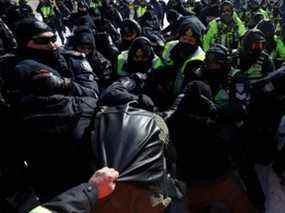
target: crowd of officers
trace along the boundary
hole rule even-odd
[[[266,211],[266,196],[254,167],[258,164],[272,167],[281,184],[285,185],[285,149],[282,145],[284,135],[285,59],[285,5],[282,1],[252,0],[211,0],[192,1],[170,0],[166,3],[159,0],[40,0],[34,11],[25,0],[16,1],[0,0],[0,129],[1,133],[0,164],[0,212],[145,212],[186,212],[195,213],[204,212],[261,213]],[[110,200],[95,202],[97,196],[88,196],[87,189],[70,190],[61,204],[37,206],[48,202],[60,193],[88,180],[95,170],[104,166],[112,167],[119,171],[118,186]],[[151,196],[158,191],[153,189],[167,177],[169,182],[159,187],[160,198],[155,205]],[[126,178],[126,168],[130,167],[124,159],[131,157],[134,162],[128,172],[130,179]],[[130,152],[132,145],[143,151]],[[153,140],[160,140],[159,152]]]

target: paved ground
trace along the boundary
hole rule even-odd
[[[266,213],[284,213],[285,211],[285,188],[280,185],[278,177],[275,174],[272,170],[271,167],[257,166],[256,168],[263,187],[264,192],[266,192],[267,196],[266,209],[267,209]]]

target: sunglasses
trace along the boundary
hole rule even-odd
[[[56,35],[55,35],[51,37],[36,37],[32,38],[33,41],[38,44],[46,45],[50,43],[54,43],[58,40],[57,39]]]

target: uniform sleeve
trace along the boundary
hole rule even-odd
[[[93,72],[91,66],[87,60],[85,59],[81,60],[77,59],[72,61],[73,72],[72,87],[71,85],[72,91],[72,95],[74,96],[78,96],[82,97],[85,96],[89,97],[98,98],[99,92],[99,90],[97,82],[97,78],[95,74]]]
[[[203,47],[204,51],[207,51],[209,49],[212,42],[214,38],[217,33],[217,24],[216,20],[214,20],[209,23],[209,27],[208,30],[203,39]]]
[[[239,37],[241,37],[245,34],[247,30],[244,24],[241,20],[236,12],[234,12],[233,17],[235,22],[238,26],[238,29]]]
[[[89,213],[94,212],[94,209],[97,198],[97,193],[96,189],[92,188],[92,186],[87,183],[84,183],[71,189],[63,193],[56,197],[51,201],[35,208],[30,211],[29,213],[68,213],[72,212],[81,213]]]

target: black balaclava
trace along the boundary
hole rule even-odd
[[[185,95],[178,106],[177,113],[181,113],[186,115],[191,114],[199,116],[210,116],[215,108],[213,103],[212,100],[212,92],[209,86],[205,83],[201,81],[191,81],[187,86],[185,90]]]
[[[211,87],[213,93],[216,93],[225,82],[227,74],[229,73],[230,69],[230,62],[228,49],[222,45],[218,44],[213,46],[207,51],[205,60],[204,77]]]
[[[200,43],[200,40],[202,36],[203,29],[202,25],[204,26],[200,21],[193,17],[185,17],[183,21],[181,23],[179,27],[179,38],[180,36],[179,43],[171,50],[170,54],[170,58],[176,63],[174,64],[180,65],[191,55],[196,51]],[[190,37],[189,42],[187,42],[183,41],[182,38],[186,35],[189,39]]]
[[[18,23],[16,27],[16,33],[15,31],[16,39],[18,44],[18,48],[25,48],[25,47],[30,40],[35,36],[42,33],[49,32],[53,32],[51,28],[46,24],[43,22],[36,20],[38,19],[32,18],[26,18],[18,22]]]
[[[142,30],[140,25],[137,21],[129,19],[125,19],[122,23],[121,30],[121,34],[122,38],[121,47],[122,50],[127,50],[130,46],[134,39],[140,36]],[[133,40],[129,39],[127,39],[127,37],[133,35],[134,33],[138,34],[136,36]]]
[[[85,26],[80,26],[82,27],[78,27],[74,32],[73,38],[72,39],[72,43],[73,49],[80,47],[86,48],[92,52],[95,50],[95,40],[93,32],[87,27]]]
[[[34,18],[27,18],[22,20],[17,24],[15,33],[18,46],[18,53],[20,57],[27,58],[31,58],[36,59],[42,62],[47,64],[52,65],[56,62],[56,54],[57,50],[43,50],[26,47],[27,44],[33,37],[42,33],[49,32],[53,32],[51,28],[46,24]]]
[[[242,39],[241,44],[241,48],[242,54],[248,58],[249,61],[250,59],[254,60],[260,56],[265,47],[256,48],[253,48],[253,44],[259,42],[264,44],[264,47],[266,44],[266,40],[264,35],[261,31],[257,29],[252,29],[254,30],[250,30],[246,33]]]
[[[139,38],[135,39],[130,48],[128,53],[127,64],[127,72],[130,73],[134,73],[138,72],[145,73],[150,69],[152,65],[152,61],[154,57],[154,53],[150,42],[146,37],[137,37]],[[141,61],[139,61],[135,59],[138,54],[147,60]]]

